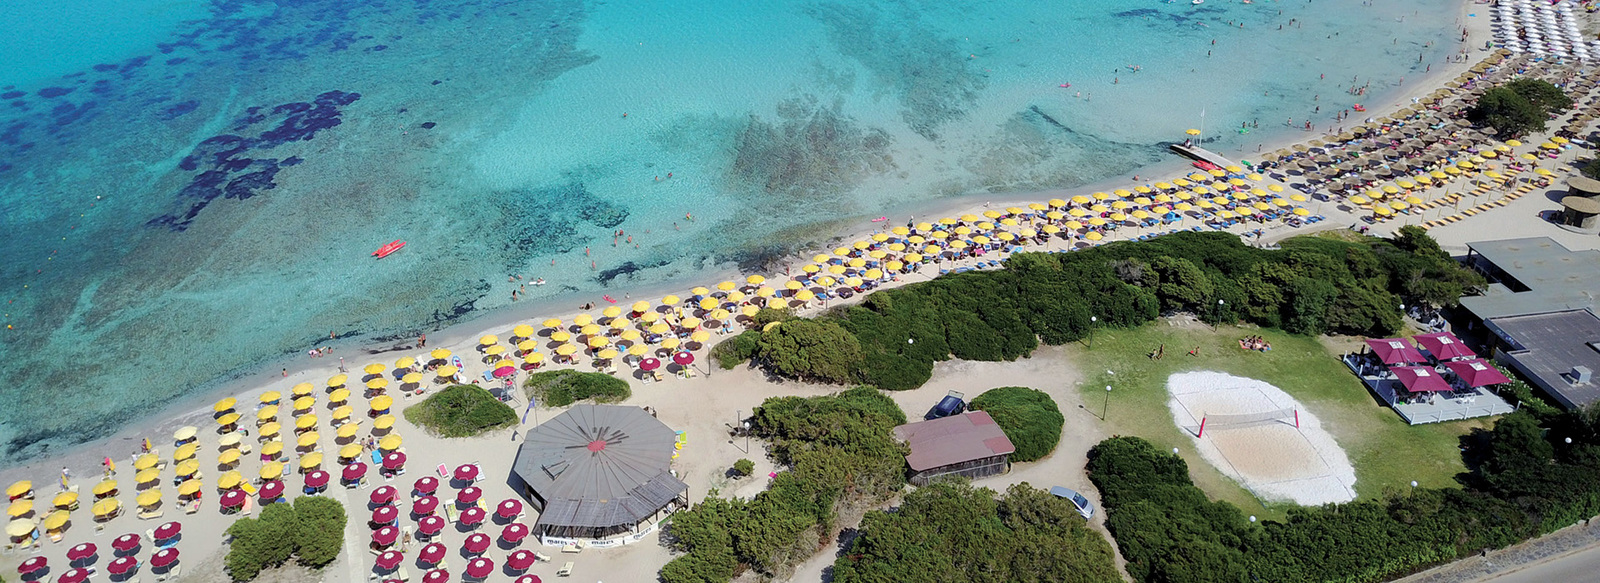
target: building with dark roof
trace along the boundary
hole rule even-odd
[[[1569,409],[1581,408],[1600,399],[1600,383],[1593,376],[1600,368],[1600,317],[1590,310],[1569,310],[1556,312],[1495,318],[1486,321],[1485,325],[1496,339],[1496,359],[1515,369],[1559,403]]]
[[[1483,295],[1462,297],[1459,303],[1479,320],[1578,309],[1596,309],[1596,293],[1600,293],[1600,250],[1573,252],[1549,237],[1529,238],[1474,242],[1468,244],[1467,264],[1484,273],[1491,283]]]
[[[521,482],[522,492],[540,513],[533,530],[543,539],[603,539],[620,535],[638,535],[672,512],[687,506],[687,485],[674,476],[670,467],[677,439],[676,432],[639,407],[580,404],[529,431],[519,449],[512,472]]]
[[[911,452],[905,457],[911,470],[910,483],[923,485],[940,476],[955,475],[977,478],[1004,473],[1009,467],[1009,457],[1016,449],[987,411],[972,411],[963,414],[898,426],[894,430],[896,438],[909,443]]]

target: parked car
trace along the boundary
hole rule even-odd
[[[1056,496],[1070,501],[1077,508],[1079,513],[1086,519],[1090,519],[1094,515],[1095,509],[1091,502],[1079,493],[1071,489],[1060,486],[1055,486],[1050,489],[1050,493]]]
[[[965,411],[967,405],[964,401],[964,394],[956,391],[949,391],[946,396],[925,415],[925,420],[929,420],[941,418],[959,414]]]

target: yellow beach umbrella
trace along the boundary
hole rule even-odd
[[[264,464],[260,469],[258,473],[259,477],[264,480],[273,480],[281,477],[285,468],[285,463],[275,461]],[[320,462],[320,453],[314,453],[306,457],[319,456],[318,462]]]
[[[277,440],[265,442],[261,448],[260,453],[265,456],[275,456],[283,452],[284,442]]]
[[[135,458],[134,467],[137,470],[143,470],[155,467],[159,462],[159,458],[157,455],[150,453],[146,453]]]
[[[29,519],[17,519],[9,522],[5,530],[7,535],[13,538],[18,538],[27,536],[36,529],[35,523]]]
[[[260,435],[265,437],[268,436],[272,436],[277,434],[281,431],[281,427],[280,423],[275,422],[262,425],[259,429]]]
[[[281,399],[281,393],[277,391],[267,391],[260,396],[259,401],[264,404],[276,402]]]
[[[649,351],[649,347],[644,344],[636,344],[629,347],[627,351],[628,354],[634,356],[642,356]]]
[[[613,305],[605,308],[602,312],[603,317],[614,318],[621,316],[622,311],[620,307]]]
[[[533,364],[537,364],[542,363],[545,359],[545,355],[541,353],[532,353],[526,356],[525,362]]]
[[[351,392],[347,389],[337,389],[329,394],[329,403],[339,403],[344,402],[349,399]],[[418,375],[418,373],[408,373],[405,378],[409,378],[414,375]]]
[[[540,323],[545,327],[550,328],[558,328],[563,326],[564,322],[559,318],[549,318]]]
[[[224,415],[216,420],[219,425],[224,426],[231,425],[237,422],[241,416],[237,413],[229,413]]]
[[[237,471],[229,471],[219,476],[217,480],[218,488],[224,490],[230,490],[239,486],[243,481],[243,476]]]
[[[669,337],[662,340],[660,344],[663,348],[668,349],[672,349],[677,348],[680,344],[680,340],[676,337]]]
[[[1392,215],[1394,212],[1387,207],[1383,206],[1376,206],[1372,209],[1375,214],[1385,216]]]
[[[70,507],[79,500],[79,496],[77,492],[65,491],[56,495],[52,500],[52,506],[60,508]]]
[[[1086,239],[1093,241],[1097,241],[1103,239],[1103,235],[1097,231],[1092,231],[1086,235]]]
[[[8,507],[8,516],[14,518],[25,516],[33,511],[34,504],[33,500],[27,499],[22,499],[10,503]]]
[[[445,366],[441,366],[437,371],[437,376],[440,378],[452,378],[460,371],[457,367],[449,365]]]
[[[680,326],[687,329],[691,329],[696,328],[702,324],[701,319],[694,317],[687,317],[680,322]]]
[[[300,459],[299,466],[302,469],[313,469],[318,467],[321,465],[323,458],[323,454],[320,452],[313,452]]]
[[[380,363],[374,363],[366,366],[363,370],[366,374],[373,375],[381,374],[386,371],[386,366]]]
[[[385,390],[389,385],[389,379],[380,377],[367,382],[366,387],[370,390]]]
[[[385,414],[374,419],[373,424],[373,428],[377,430],[386,430],[392,427],[396,421],[396,418],[392,415]]]
[[[136,503],[142,507],[151,507],[161,503],[162,495],[160,489],[150,489],[139,494],[136,498]]]
[[[709,332],[704,330],[700,330],[693,333],[690,338],[691,341],[702,343],[706,342],[709,338]]]
[[[194,438],[197,434],[199,428],[192,426],[184,426],[175,431],[174,438],[177,441],[187,441]]]
[[[314,391],[315,387],[310,383],[299,383],[292,388],[291,395],[296,398],[311,395]]]
[[[518,343],[516,347],[518,351],[529,352],[537,350],[538,346],[537,341],[531,340],[525,340]]]
[[[95,485],[91,490],[94,495],[99,496],[104,496],[118,490],[118,482],[114,479],[105,479]]]
[[[449,358],[452,354],[451,350],[440,348],[430,352],[429,356],[434,360],[444,360]]]
[[[498,336],[494,335],[486,335],[479,338],[479,345],[486,346],[493,345],[499,342]]]
[[[174,452],[174,461],[181,461],[194,458],[198,450],[198,443],[189,443],[178,447]]]
[[[70,521],[70,514],[64,510],[56,510],[44,518],[41,525],[47,532],[61,529]]]
[[[178,486],[177,491],[179,495],[185,497],[194,495],[200,491],[202,487],[201,481],[197,479],[191,479],[183,482]]]
[[[191,459],[178,464],[175,469],[175,475],[181,477],[190,476],[196,474],[199,469],[199,463],[195,460]]]
[[[315,398],[307,396],[297,399],[292,404],[295,411],[308,411],[315,407]]]
[[[317,431],[309,431],[300,435],[297,441],[297,446],[302,448],[314,446],[321,439]]]
[[[751,275],[746,278],[746,282],[751,285],[759,285],[765,282],[765,277],[758,275]]]
[[[308,414],[296,418],[295,425],[297,429],[309,429],[315,427],[319,421],[316,415],[312,414]]]
[[[95,503],[92,508],[93,514],[97,517],[109,516],[118,511],[121,507],[121,502],[114,498],[108,498]]]
[[[397,361],[395,365],[396,369],[409,369],[416,365],[416,359],[408,356],[409,357],[403,357]]]
[[[219,413],[232,410],[237,402],[237,399],[230,397],[221,400],[214,404],[213,409],[214,411]]]
[[[574,354],[578,351],[578,347],[573,344],[563,344],[555,349],[556,354],[564,356],[570,356]]]
[[[1308,216],[1310,213],[1310,211],[1304,208],[1296,208],[1291,212],[1298,216]]]
[[[390,409],[393,404],[393,398],[386,395],[382,395],[372,399],[369,403],[371,409],[375,411],[382,411]]]
[[[357,423],[347,423],[339,426],[336,431],[336,437],[343,439],[353,438],[360,430],[360,425]]]
[[[383,437],[379,442],[380,449],[387,451],[392,451],[398,449],[402,443],[402,438],[397,434],[390,434]]]
[[[551,334],[551,340],[557,342],[568,342],[571,338],[571,334],[565,331],[559,331]]]
[[[353,459],[358,457],[363,453],[363,449],[361,445],[356,443],[352,443],[342,447],[338,452],[340,459]]]
[[[219,464],[226,465],[231,465],[238,462],[243,454],[237,449],[229,449],[221,453],[218,458]]]
[[[597,358],[609,360],[618,356],[619,352],[614,349],[608,348],[600,351],[596,354]]]
[[[348,380],[348,375],[342,374],[331,376],[327,381],[327,386],[331,388],[336,388],[345,385]]]
[[[587,339],[586,345],[592,348],[597,349],[609,345],[611,341],[607,338],[602,336],[593,336]]]

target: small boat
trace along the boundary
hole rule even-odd
[[[402,240],[396,240],[384,245],[376,250],[371,255],[378,258],[383,258],[388,256],[399,250],[405,246],[406,242]]]
[[[1192,0],[1191,3],[1193,5],[1198,5],[1202,4],[1205,0]]]

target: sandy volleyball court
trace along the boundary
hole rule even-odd
[[[1190,436],[1204,459],[1265,501],[1288,501],[1303,505],[1313,505],[1354,500],[1355,473],[1344,451],[1320,425],[1319,420],[1288,394],[1265,382],[1216,372],[1202,371],[1174,374],[1168,380],[1169,406],[1174,422]],[[1293,415],[1236,424],[1209,423],[1201,436],[1199,428],[1205,416],[1246,415],[1281,410],[1298,411],[1298,429]]]

